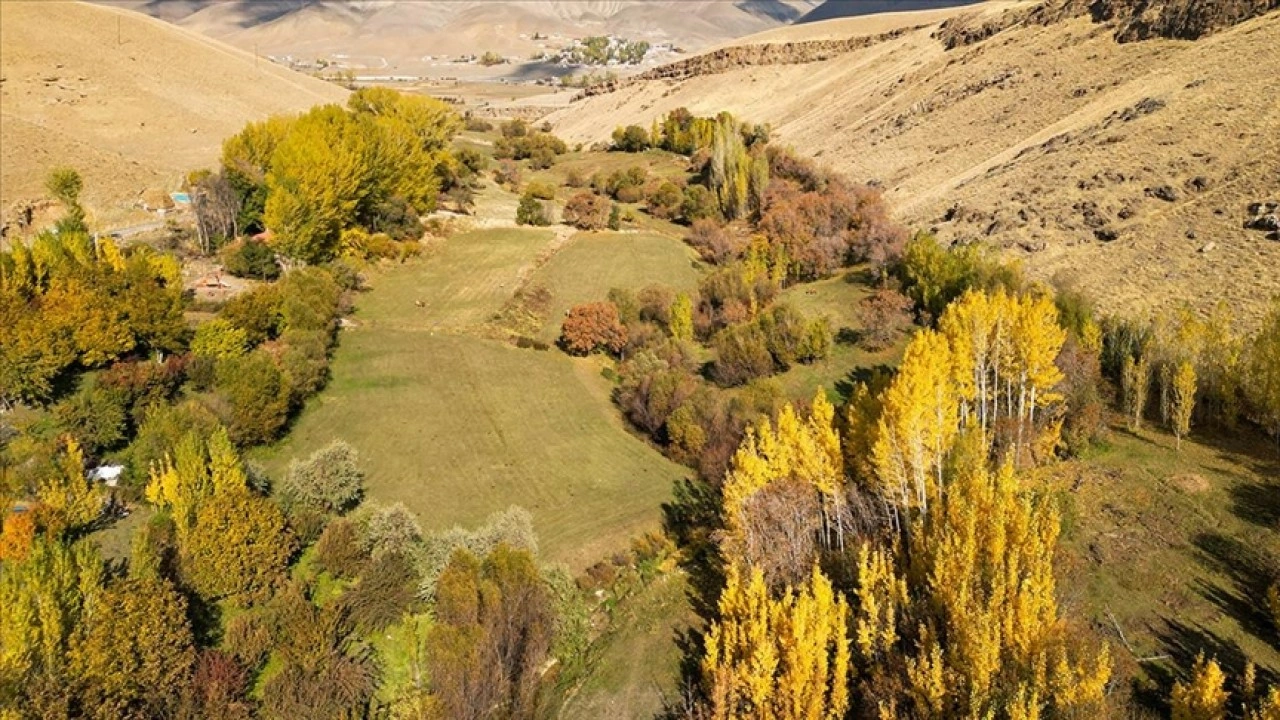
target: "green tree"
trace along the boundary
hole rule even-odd
[[[229,405],[226,415],[228,429],[236,443],[244,446],[265,443],[276,437],[287,419],[290,400],[290,390],[286,378],[274,361],[267,353],[260,349],[242,357],[230,358],[218,362],[216,389]]]
[[[359,466],[356,450],[342,440],[337,440],[313,453],[304,461],[292,460],[279,492],[285,501],[329,512],[340,513],[350,509],[358,503],[362,495],[364,474]]]
[[[87,717],[105,720],[128,717],[153,717],[162,715],[176,703],[176,691],[190,680],[195,658],[192,632],[187,619],[185,599],[166,581],[157,579],[127,579],[111,584],[83,620],[80,638],[71,652],[71,661],[85,686],[83,702]]]
[[[191,344],[191,352],[198,357],[204,357],[220,360],[236,358],[244,355],[248,347],[248,333],[224,318],[215,318],[199,325]]]
[[[552,224],[549,215],[542,201],[530,192],[526,192],[521,198],[517,208],[516,219],[517,225],[546,226]]]

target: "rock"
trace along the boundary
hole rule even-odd
[[[1246,229],[1265,231],[1276,231],[1280,230],[1280,214],[1272,213],[1270,214],[1258,215],[1246,221],[1244,225]]]
[[[1094,234],[1095,238],[1102,242],[1112,242],[1118,238],[1118,232],[1111,228],[1105,227],[1094,230]]]
[[[1023,251],[1030,253],[1041,252],[1047,248],[1047,244],[1044,240],[1034,241],[1024,241],[1019,241],[1018,245]]]
[[[1168,202],[1176,202],[1179,196],[1176,190],[1171,186],[1166,184],[1153,188],[1146,188],[1144,192],[1149,196]]]
[[[1216,242],[1209,242],[1200,248],[1199,251],[1201,253],[1208,253],[1216,248]]]
[[[1127,204],[1116,214],[1121,220],[1126,220],[1136,215],[1137,213],[1136,209],[1132,206]]]
[[[1197,233],[1193,230],[1187,230],[1185,234],[1186,238],[1193,240],[1197,238]]]
[[[1188,189],[1194,192],[1202,192],[1210,187],[1211,183],[1205,176],[1196,176],[1187,181],[1186,185]]]

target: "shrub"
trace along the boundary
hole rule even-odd
[[[191,344],[191,351],[195,356],[211,358],[217,360],[238,357],[246,353],[248,346],[248,333],[224,318],[215,318],[202,324],[197,328]]]
[[[603,191],[621,202],[636,202],[643,198],[643,188],[648,181],[648,174],[644,166],[634,165],[628,168],[616,170],[603,180]]]
[[[355,585],[340,596],[339,600],[348,611],[350,619],[361,632],[366,633],[382,630],[400,619],[416,602],[419,577],[409,557],[403,553],[386,553],[366,565]]]
[[[797,310],[786,304],[779,304],[761,316],[758,322],[765,338],[766,344],[777,366],[784,371],[798,360],[807,337],[808,329],[805,319]]]
[[[353,507],[360,501],[363,491],[364,472],[359,468],[357,451],[342,440],[337,440],[310,455],[305,461],[292,460],[280,488],[280,494],[287,504],[308,506],[317,509],[335,513],[342,513]]]
[[[281,330],[321,331],[331,334],[336,328],[336,321],[340,308],[341,290],[331,274],[322,268],[308,267],[292,271],[278,284],[281,298]]]
[[[526,192],[521,198],[517,208],[516,221],[518,225],[546,226],[552,224],[546,205],[533,194]]]
[[[371,232],[384,234],[396,241],[420,240],[423,234],[423,228],[419,214],[407,200],[398,196],[392,196],[378,205],[371,211],[366,223]]]
[[[226,245],[219,254],[224,269],[233,276],[263,280],[273,280],[280,276],[280,267],[276,260],[275,251],[265,243],[250,238]]]
[[[721,216],[717,199],[712,191],[700,184],[692,184],[685,187],[682,199],[681,213],[685,220],[692,223],[701,220],[720,220]]]
[[[408,553],[423,539],[422,530],[415,516],[401,502],[396,504],[371,510],[362,523],[362,545],[370,556],[376,558],[387,553]]]
[[[329,337],[324,331],[290,330],[280,337],[283,350],[279,356],[280,366],[287,379],[291,394],[291,403],[297,407],[308,397],[322,388],[329,377],[328,351]]]
[[[521,171],[519,166],[511,159],[500,159],[494,171],[494,180],[500,185],[515,189],[521,183]]]
[[[474,132],[489,132],[493,130],[493,124],[487,120],[474,116],[469,116],[465,118],[464,127],[467,131]]]
[[[353,579],[359,575],[368,557],[361,544],[357,523],[348,518],[340,517],[329,522],[317,541],[315,561],[319,568],[337,577]]]
[[[878,352],[892,345],[900,335],[911,324],[910,311],[912,307],[912,301],[904,295],[892,289],[880,289],[863,299],[859,308],[859,317],[863,327],[860,336],[864,346],[872,352]]]
[[[607,199],[588,192],[583,192],[574,196],[566,203],[563,213],[563,219],[565,223],[584,230],[599,230],[607,227],[609,217],[611,210],[611,204]]]
[[[260,350],[241,357],[227,359],[217,363],[215,388],[228,405],[225,420],[232,439],[241,446],[261,444],[275,439],[286,421],[290,402],[290,390],[286,378],[269,355]]]
[[[612,132],[613,149],[625,152],[640,152],[646,150],[650,147],[650,140],[649,133],[643,127],[636,125],[630,125],[624,128],[619,126]]]
[[[492,66],[506,63],[506,59],[501,55],[493,51],[487,51],[479,58],[478,62],[483,66]]]
[[[713,345],[716,355],[711,371],[713,379],[722,386],[733,386],[743,384],[753,379],[765,376],[774,370],[774,361],[764,332],[755,324],[729,327],[719,332],[713,339]]]
[[[694,220],[686,240],[699,254],[704,260],[717,264],[722,264],[741,255],[746,246],[746,240],[732,233],[717,221],[707,218]]]
[[[567,352],[577,355],[585,355],[598,350],[604,350],[616,354],[626,346],[627,332],[619,317],[617,308],[610,302],[598,302],[577,306],[571,309],[562,326],[561,343]]]
[[[573,168],[567,171],[565,182],[565,186],[573,188],[582,188],[589,185],[589,179],[584,176],[581,170]]]
[[[128,398],[125,393],[99,383],[85,383],[72,395],[54,406],[54,415],[62,429],[74,437],[84,451],[92,456],[113,448],[125,439],[128,418],[127,409]]]
[[[531,181],[526,187],[525,194],[530,195],[540,200],[553,200],[555,196],[555,187],[549,183],[541,181]]]
[[[219,317],[245,332],[247,344],[252,347],[277,335],[281,321],[281,297],[279,289],[274,285],[261,285],[232,298],[222,308]]]
[[[612,204],[607,222],[608,229],[615,231],[621,230],[622,224],[622,215],[620,206],[616,204]]]
[[[651,190],[646,199],[648,212],[655,217],[662,219],[672,219],[677,217],[681,211],[683,196],[681,190],[675,183],[668,181],[663,181]]]

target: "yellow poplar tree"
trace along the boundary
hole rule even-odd
[[[927,512],[930,501],[938,493],[946,453],[959,427],[959,399],[953,380],[952,354],[945,336],[925,329],[907,346],[898,374],[881,397],[882,410],[872,455],[877,477],[877,489],[895,499],[901,509],[916,508]]]
[[[1226,717],[1228,694],[1225,689],[1225,675],[1215,660],[1207,660],[1202,653],[1194,665],[1190,682],[1177,682],[1173,689],[1171,700],[1172,720],[1222,720]]]
[[[1171,404],[1171,420],[1178,450],[1182,439],[1189,431],[1193,412],[1195,407],[1195,398],[1197,386],[1197,378],[1195,369],[1190,361],[1185,360],[1178,364],[1173,377]]]
[[[836,720],[843,717],[849,706],[848,681],[850,646],[847,635],[848,605],[833,589],[829,580],[815,567],[809,583],[798,591],[787,589],[780,599],[771,598],[760,569],[752,569],[745,582],[736,564],[730,568],[728,582],[719,602],[719,620],[713,623],[706,638],[706,653],[702,662],[702,673],[714,720]]]

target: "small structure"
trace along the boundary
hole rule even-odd
[[[88,479],[92,481],[99,481],[104,483],[108,487],[117,487],[121,476],[124,469],[124,465],[102,465],[93,469],[88,472]]]

